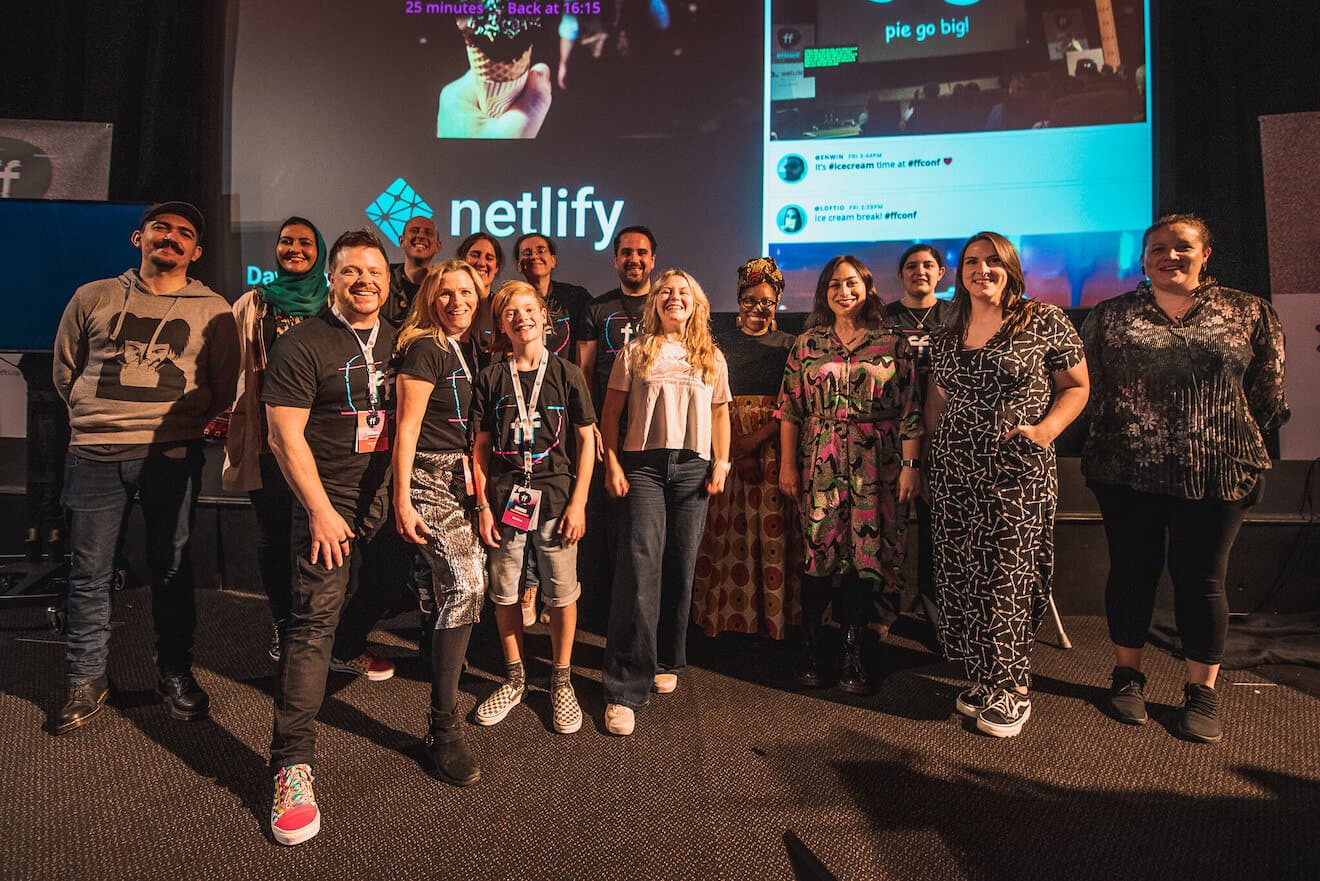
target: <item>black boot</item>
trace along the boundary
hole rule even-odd
[[[157,692],[163,698],[172,718],[184,721],[194,721],[206,718],[209,713],[209,696],[197,683],[190,672],[162,674],[157,683]]]
[[[430,729],[425,741],[434,774],[441,779],[456,786],[468,786],[480,781],[480,768],[464,737],[461,718],[456,712],[444,713],[432,709],[430,720]]]
[[[108,683],[104,675],[93,680],[70,683],[68,687],[65,704],[52,721],[52,728],[55,734],[63,734],[83,726],[101,709],[108,695]]]
[[[800,635],[799,656],[794,679],[803,686],[814,688],[821,687],[826,684],[819,665],[819,636],[820,626],[819,622],[809,622],[804,619]]]
[[[840,673],[838,683],[839,688],[851,694],[865,695],[870,693],[870,680],[862,659],[861,639],[865,628],[860,625],[848,625],[845,630],[842,654],[840,660]]]

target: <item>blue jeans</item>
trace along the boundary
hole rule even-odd
[[[674,671],[686,666],[686,638],[696,558],[705,524],[708,499],[704,484],[710,463],[689,450],[661,450],[621,454],[621,462],[630,485],[620,535],[603,670],[606,702],[639,708],[650,694],[654,675],[659,671]]]
[[[92,680],[106,673],[109,652],[112,584],[116,551],[129,509],[135,497],[140,503],[146,527],[147,555],[152,578],[152,612],[156,635],[157,664],[162,674],[189,672],[195,629],[194,583],[189,544],[201,478],[203,453],[200,441],[187,445],[183,458],[173,458],[154,451],[144,458],[106,463],[78,457],[72,450],[66,455],[62,502],[70,534],[71,563],[68,595],[65,676],[70,683]]]

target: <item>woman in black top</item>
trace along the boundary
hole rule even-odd
[[[794,336],[776,329],[775,317],[784,286],[784,278],[773,258],[756,258],[742,265],[738,272],[738,314],[735,331],[715,336],[728,365],[732,400],[730,405],[732,470],[726,482],[725,492],[710,499],[702,543],[697,557],[692,620],[710,637],[722,631],[750,633],[765,632],[771,639],[783,639],[797,593],[800,559],[796,530],[784,509],[784,500],[778,489],[778,420],[774,415],[777,396]]]
[[[431,567],[435,621],[431,655],[433,675],[428,747],[438,776],[459,786],[478,781],[480,770],[463,737],[457,708],[457,687],[472,627],[478,621],[485,587],[485,553],[473,526],[475,510],[469,454],[472,434],[468,421],[474,373],[480,368],[478,348],[460,340],[473,322],[484,293],[481,278],[466,262],[455,260],[432,266],[421,284],[413,307],[399,333],[395,347],[401,359],[396,372],[397,428],[393,458],[393,501],[397,528],[404,539],[419,546]]]
[[[1101,507],[1111,556],[1105,603],[1116,660],[1108,706],[1118,720],[1134,725],[1146,722],[1141,662],[1158,580],[1167,560],[1175,596],[1175,614],[1188,669],[1179,732],[1195,741],[1216,742],[1223,738],[1214,687],[1227,635],[1228,603],[1224,587],[1228,558],[1246,509],[1259,498],[1264,471],[1271,466],[1262,435],[1288,420],[1284,391],[1284,339],[1278,319],[1270,304],[1252,295],[1220,286],[1205,271],[1211,252],[1211,231],[1193,214],[1160,217],[1144,234],[1142,264],[1148,279],[1135,290],[1096,305],[1082,329],[1092,384],[1090,433],[1083,452],[1082,469]]]

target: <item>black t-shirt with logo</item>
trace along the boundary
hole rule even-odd
[[[344,325],[328,308],[281,335],[271,348],[262,393],[262,403],[310,410],[305,433],[324,489],[341,515],[361,514],[389,483],[390,452],[354,453],[359,411],[369,411],[368,368],[384,374],[379,384],[379,408],[385,412],[391,435],[393,428],[393,376],[387,371],[395,340],[395,328],[382,320],[368,367],[355,335],[365,343],[371,331],[355,331]]]
[[[602,402],[612,368],[618,353],[630,340],[640,335],[642,328],[641,316],[647,296],[625,296],[620,288],[615,288],[596,298],[583,313],[576,337],[581,341],[595,340],[597,344],[593,381],[594,400]]]
[[[548,304],[551,315],[552,330],[547,342],[548,347],[552,353],[570,361],[576,361],[576,344],[583,313],[591,306],[592,298],[586,289],[579,286],[552,280],[548,300]]]
[[[381,318],[390,323],[397,330],[406,318],[412,303],[420,287],[420,283],[413,283],[404,272],[405,263],[390,264],[390,289],[380,312]]]
[[[532,485],[543,492],[540,523],[559,517],[571,494],[575,463],[573,458],[575,427],[596,423],[596,416],[582,372],[569,361],[550,355],[533,419],[536,424],[530,446],[533,458]],[[493,449],[487,486],[487,496],[498,524],[512,488],[523,481],[523,450],[515,442],[514,426],[519,417],[508,360],[497,359],[479,373],[475,384],[470,417],[475,430],[491,433]],[[524,400],[529,403],[537,371],[519,371]]]
[[[931,338],[935,331],[951,322],[954,316],[954,308],[951,301],[937,299],[933,307],[916,309],[905,306],[900,300],[886,305],[884,311],[884,324],[902,335],[910,345],[916,364],[918,378],[917,389],[919,401],[924,403],[926,386],[931,367]]]
[[[417,444],[418,451],[439,452],[468,451],[473,433],[469,427],[473,382],[486,360],[472,342],[458,344],[473,380],[468,379],[462,363],[448,342],[440,343],[433,338],[425,337],[415,340],[401,358],[396,372],[424,380],[434,385],[421,426]]]

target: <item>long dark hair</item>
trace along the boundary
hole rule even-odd
[[[971,296],[963,281],[963,265],[967,251],[976,241],[986,241],[990,244],[999,258],[1008,277],[1001,303],[1005,333],[1010,337],[1020,331],[1037,311],[1039,302],[1024,297],[1025,291],[1025,277],[1017,251],[1009,240],[1001,234],[989,230],[977,233],[966,242],[961,250],[955,268],[955,294],[953,299],[954,317],[946,327],[947,332],[956,334],[959,342],[965,337],[970,320],[971,310]]]
[[[834,257],[824,266],[818,278],[812,311],[804,326],[809,329],[819,326],[834,326],[835,316],[828,305],[828,290],[830,281],[841,264],[846,263],[855,270],[864,284],[865,296],[861,312],[861,322],[866,326],[872,328],[880,326],[883,316],[884,304],[875,287],[873,276],[868,267],[859,259],[851,255],[842,255]]]

